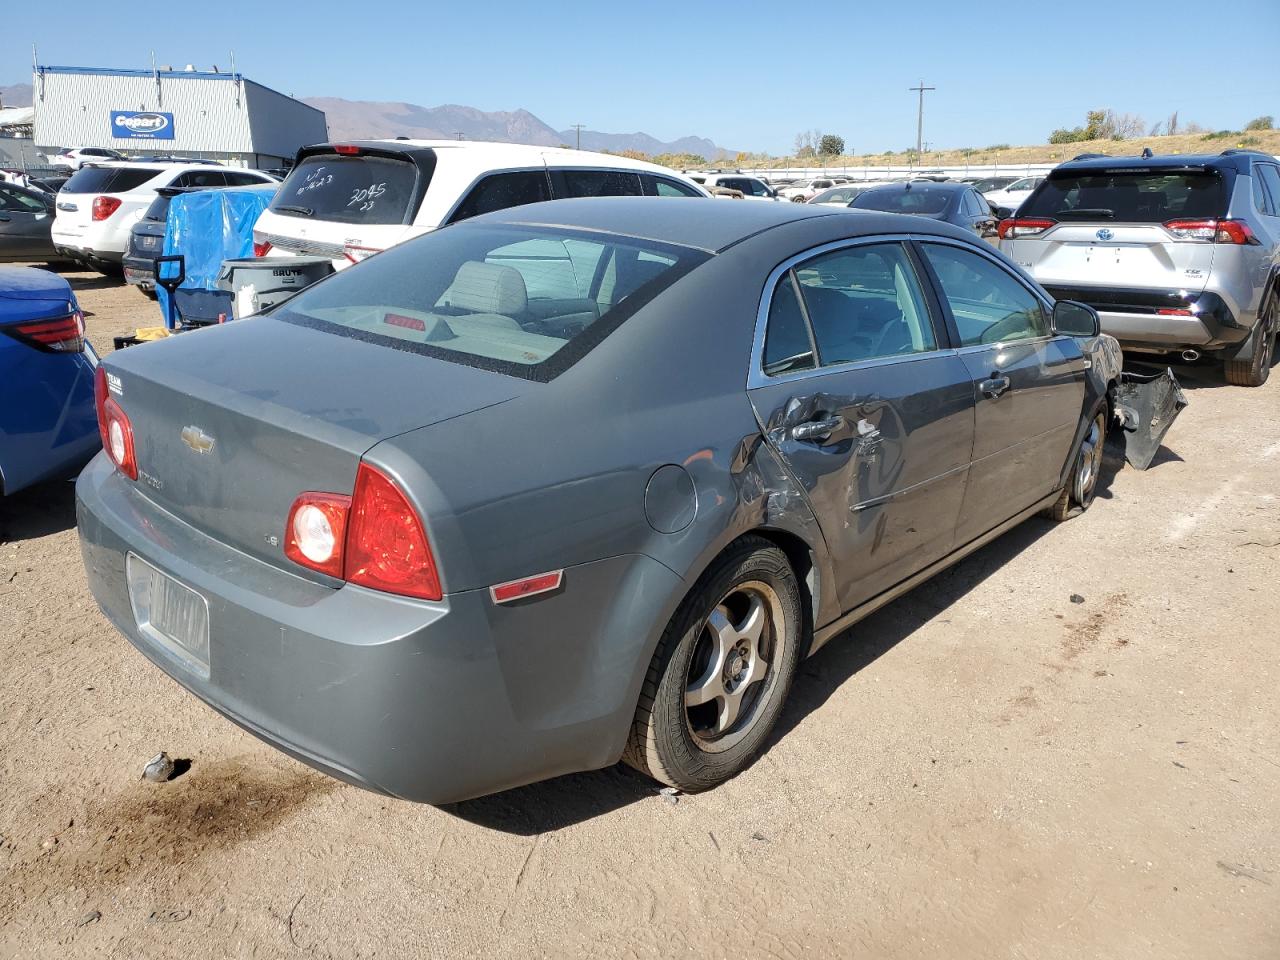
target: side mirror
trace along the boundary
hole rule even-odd
[[[1086,304],[1069,300],[1060,300],[1055,303],[1052,316],[1053,329],[1056,334],[1079,337],[1097,337],[1100,332],[1100,319],[1096,310]]]

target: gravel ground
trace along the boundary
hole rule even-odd
[[[1216,371],[1181,369],[1191,401],[1150,472],[1110,467],[1093,510],[1061,526],[1034,519],[864,622],[804,664],[772,746],[748,771],[718,790],[668,803],[649,782],[623,768],[577,775],[442,809],[397,802],[332,781],[262,745],[199,703],[133,651],[96,610],[81,573],[70,484],[50,485],[0,501],[0,957],[225,957],[830,956],[952,958],[1280,958],[1280,589],[1280,504],[1275,497],[1280,458],[1280,375],[1259,391],[1224,386]],[[87,274],[73,274],[96,346],[159,315],[138,292]],[[163,786],[139,780],[142,764],[162,748],[191,768]]]

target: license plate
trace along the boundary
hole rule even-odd
[[[152,236],[142,236],[138,238],[138,245],[142,248],[150,250],[154,250],[159,246],[158,242],[159,238]]]
[[[130,552],[126,558],[126,574],[131,605],[139,631],[164,649],[188,669],[207,679],[209,675],[209,625],[208,604],[204,597]]]

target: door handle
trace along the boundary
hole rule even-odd
[[[989,399],[997,399],[1007,391],[1010,387],[1010,379],[1006,376],[995,376],[981,382],[979,387],[983,395]]]
[[[843,423],[843,419],[838,416],[828,418],[808,421],[795,425],[791,430],[792,439],[799,441],[819,441],[826,440],[832,432],[839,428]]]

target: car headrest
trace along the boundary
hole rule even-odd
[[[522,275],[512,267],[469,260],[461,265],[453,281],[440,300],[443,304],[470,312],[511,316],[524,313],[527,308],[527,289]]]

